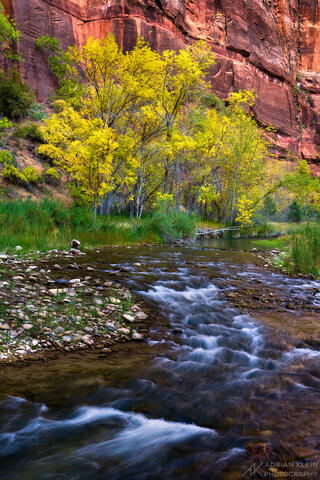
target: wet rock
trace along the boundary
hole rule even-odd
[[[320,454],[319,453],[317,450],[316,450],[306,447],[293,447],[293,454],[299,459],[306,459],[314,457]]]
[[[272,451],[271,448],[270,444],[266,442],[249,442],[245,447],[249,455],[254,458],[259,459],[265,459],[269,457]]]
[[[141,321],[143,321],[147,319],[148,317],[146,313],[142,311],[140,313],[139,311],[136,315],[136,320]]]
[[[79,249],[71,248],[69,251],[70,254],[75,255],[81,255],[81,253]]]
[[[132,340],[137,341],[143,341],[144,339],[144,335],[140,333],[136,332],[134,332],[132,336]]]

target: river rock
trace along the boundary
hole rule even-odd
[[[132,336],[132,340],[137,341],[143,341],[144,339],[144,335],[140,333],[136,332],[134,332]]]
[[[89,346],[93,345],[94,342],[91,336],[89,335],[85,335],[81,337],[81,341],[85,344]]]
[[[136,319],[140,321],[146,320],[148,318],[146,313],[142,311],[140,313],[139,311],[136,315]]]
[[[9,330],[10,328],[10,326],[9,325],[5,323],[6,324],[1,324],[0,326],[0,330]]]
[[[81,253],[79,249],[71,248],[69,251],[70,254],[75,255],[80,255]]]
[[[18,244],[15,248],[16,251],[21,251],[22,249],[23,248],[19,245]]]
[[[130,330],[127,328],[120,328],[119,327],[118,332],[123,334],[125,335],[129,335],[130,334]]]
[[[109,301],[111,302],[109,303],[115,304],[119,304],[121,303],[120,300],[114,297],[110,297]]]
[[[79,240],[75,239],[74,238],[71,242],[71,249],[75,249],[80,250],[81,244],[81,242]]]
[[[23,324],[22,327],[24,330],[29,330],[33,328],[33,324],[27,323],[25,324]]]
[[[130,323],[133,323],[135,321],[135,317],[134,317],[131,315],[127,314],[123,314],[122,317],[125,320]]]

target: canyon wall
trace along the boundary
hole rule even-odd
[[[45,100],[54,88],[54,78],[50,75],[44,54],[35,49],[36,37],[46,34],[59,38],[65,47],[76,42],[81,45],[91,36],[103,37],[111,31],[124,49],[130,49],[135,43],[137,35],[141,35],[157,50],[178,49],[196,39],[205,39],[215,52],[217,61],[211,72],[212,89],[221,97],[226,97],[230,91],[240,89],[254,89],[257,95],[255,114],[258,122],[276,127],[277,154],[281,156],[291,152],[312,161],[315,170],[320,145],[320,6],[317,0],[5,0],[5,6],[15,19],[17,26],[22,33],[20,49],[25,60],[22,66],[23,75],[35,91],[40,100]]]

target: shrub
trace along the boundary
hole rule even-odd
[[[38,125],[33,123],[29,123],[21,126],[16,126],[14,134],[15,139],[16,138],[20,138],[29,139],[38,143],[42,142],[42,135],[41,133]]]
[[[295,222],[300,222],[302,217],[302,214],[301,209],[299,205],[296,201],[293,201],[289,207],[288,218],[288,220]]]
[[[12,127],[12,122],[7,119],[9,118],[4,117],[0,119],[0,132],[2,132],[6,130],[7,129]]]
[[[15,163],[15,156],[8,150],[1,150],[0,153],[0,163],[4,165],[10,165],[10,164],[14,165]]]
[[[2,176],[6,179],[13,183],[18,184],[23,184],[27,183],[27,180],[23,173],[21,173],[19,169],[15,166],[11,164],[6,164],[2,171]]]
[[[28,116],[32,118],[32,120],[37,121],[41,121],[47,118],[47,113],[44,105],[39,103],[35,103],[29,108],[28,112]]]
[[[34,96],[33,92],[29,87],[26,82],[23,82],[18,71],[14,69],[4,72],[0,72],[0,114],[4,115],[10,119],[18,119],[27,115],[27,111],[33,100]]]
[[[268,217],[273,217],[277,212],[277,207],[276,203],[272,197],[268,195],[269,196],[265,197],[263,204],[263,208],[262,210],[263,214],[267,216]]]
[[[28,183],[38,183],[41,177],[41,173],[33,167],[32,166],[28,166],[22,170],[22,174],[25,178]]]
[[[55,168],[51,167],[52,168],[48,168],[45,173],[45,181],[47,184],[54,185],[58,185],[60,181],[60,175],[58,171]]]
[[[320,269],[320,225],[316,223],[303,226],[292,234],[290,241],[291,247],[289,257],[290,261],[289,265],[289,269],[297,273],[310,274],[319,277]]]
[[[165,242],[173,242],[182,238],[195,236],[196,231],[196,221],[194,217],[188,216],[182,212],[178,212],[170,208],[165,209],[165,206],[160,206],[152,215],[150,223],[152,230],[158,234]]]

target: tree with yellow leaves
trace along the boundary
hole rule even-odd
[[[41,127],[41,132],[46,143],[39,147],[39,153],[51,158],[56,165],[66,170],[79,185],[82,193],[93,200],[95,216],[100,198],[113,188],[112,169],[113,153],[118,145],[116,141],[114,132],[98,118],[88,119],[82,116],[63,101],[59,101],[56,105],[59,111],[49,119],[45,121],[45,126]]]

